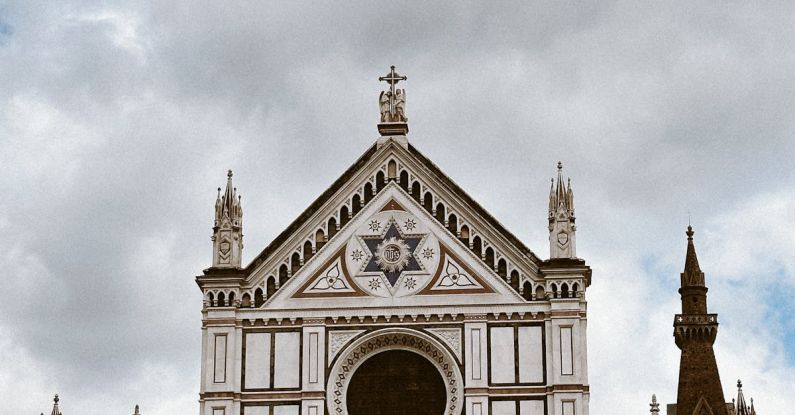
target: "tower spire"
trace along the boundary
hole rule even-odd
[[[696,253],[693,238],[694,232],[692,227],[689,224],[686,232],[688,243],[686,255],[684,272],[681,275],[681,287],[692,286],[705,286],[704,273],[701,271]]]
[[[700,268],[696,254],[693,237],[694,233],[693,228],[689,225],[686,232],[687,238],[687,247],[684,270],[680,275],[681,285],[679,290],[682,306],[682,313],[675,316],[674,325],[674,335],[676,344],[681,351],[677,401],[677,413],[684,415],[711,413],[715,415],[727,415],[724,397],[713,348],[718,329],[717,314],[708,314],[707,303],[707,290],[704,275]]]
[[[558,162],[557,167],[558,171],[557,180],[557,185],[553,177],[550,192],[549,209],[548,216],[549,224],[550,258],[576,258],[576,230],[574,209],[573,202],[573,194],[570,179],[568,181],[568,187],[564,179],[562,162]]]
[[[241,264],[242,248],[242,214],[241,199],[232,183],[233,173],[230,169],[227,174],[227,183],[223,195],[219,187],[215,207],[215,217],[213,231],[213,267],[220,268],[239,268]]]

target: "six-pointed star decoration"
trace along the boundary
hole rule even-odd
[[[414,253],[425,235],[403,235],[400,230],[396,225],[394,221],[390,221],[384,232],[380,235],[370,236],[359,236],[370,252],[369,261],[363,269],[363,273],[382,273],[390,285],[394,287],[403,271],[419,271],[423,269],[415,258]],[[405,266],[393,267],[387,267],[383,265],[389,263],[399,263],[405,262]],[[402,253],[398,246],[392,246],[405,244],[408,248],[408,253]],[[401,257],[407,254],[407,258]]]

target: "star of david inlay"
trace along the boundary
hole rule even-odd
[[[384,232],[380,235],[368,236],[359,236],[370,253],[369,260],[362,271],[366,273],[373,273],[377,272],[383,274],[390,286],[395,287],[403,272],[422,271],[422,267],[415,258],[414,254],[425,235],[404,235],[392,219],[387,225]]]

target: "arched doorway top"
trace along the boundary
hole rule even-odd
[[[443,415],[460,415],[464,404],[463,395],[463,381],[461,373],[455,359],[442,344],[427,334],[419,331],[405,328],[387,328],[369,333],[353,342],[341,352],[330,372],[327,388],[327,404],[330,413],[336,415],[347,415],[346,397],[349,383],[357,368],[369,358],[381,352],[392,350],[405,350],[417,353],[425,357],[436,367],[445,383],[446,397],[446,409]]]

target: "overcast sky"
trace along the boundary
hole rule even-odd
[[[215,191],[231,168],[245,208],[246,264],[377,139],[379,78],[392,64],[405,76],[411,142],[540,256],[548,257],[546,214],[549,180],[559,159],[573,183],[578,221],[578,253],[593,268],[588,333],[592,415],[646,413],[652,392],[664,403],[675,402],[679,354],[672,337],[673,315],[679,311],[678,284],[684,261],[688,214],[695,228],[697,252],[709,286],[709,309],[719,314],[720,327],[715,348],[727,401],[736,395],[735,380],[741,377],[760,414],[787,413],[795,384],[795,96],[795,7],[792,2],[412,2],[160,2],[156,5],[130,2],[0,2],[0,270],[0,392],[3,415],[49,412],[53,393],[61,393],[63,413],[87,415],[129,414],[137,402],[145,415],[197,414],[199,385],[201,296],[193,277],[211,264],[211,230]]]

